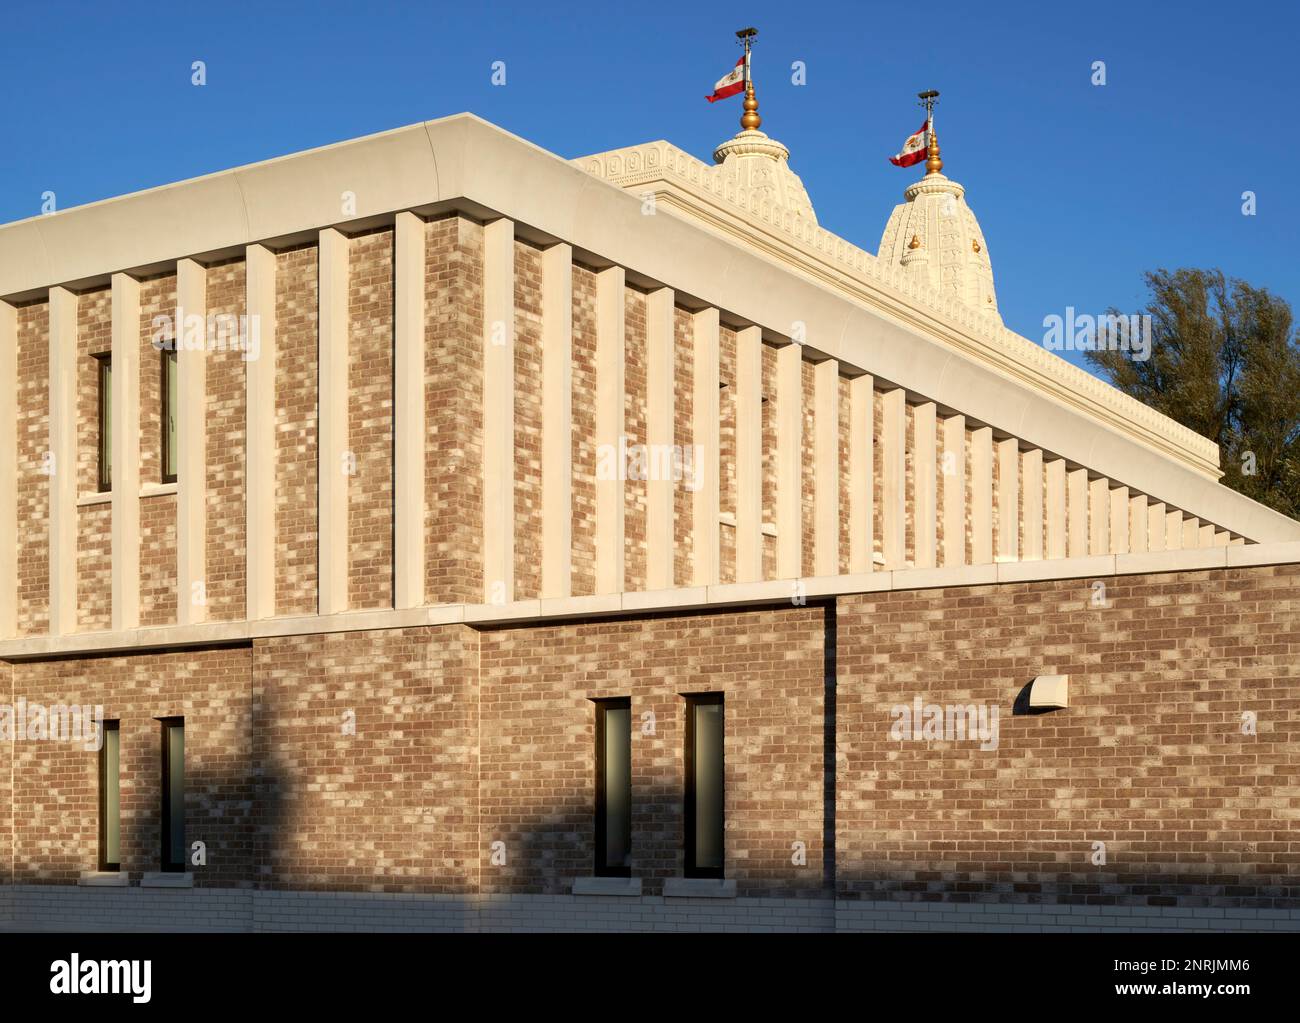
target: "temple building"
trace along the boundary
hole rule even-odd
[[[0,715],[0,927],[279,929],[1102,929],[1300,926],[1300,848],[1292,835],[1300,792],[1300,525],[1222,485],[1218,447],[1003,325],[991,252],[962,186],[945,173],[935,134],[896,207],[880,195],[880,246],[869,251],[822,228],[787,147],[764,131],[749,96],[743,128],[704,161],[661,139],[568,160],[464,113],[0,227]]]

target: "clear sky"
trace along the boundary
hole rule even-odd
[[[921,121],[914,93],[932,87],[943,93],[936,119],[948,174],[963,184],[988,240],[1003,317],[1010,327],[1039,342],[1048,315],[1138,307],[1143,269],[1211,265],[1277,292],[1300,309],[1300,196],[1293,182],[1300,156],[1295,69],[1300,7],[1296,0],[983,3],[755,2],[736,4],[275,2],[222,4],[7,2],[0,34],[0,223],[37,214],[44,191],[54,191],[62,208],[460,111],[471,111],[567,158],[663,137],[707,161],[715,145],[738,130],[739,98],[710,105],[702,98],[739,55],[733,30],[752,24],[761,30],[753,60],[765,130],[788,145],[823,226],[874,253],[889,211],[921,168],[897,169],[885,161]],[[1257,216],[1242,216],[1242,192],[1257,194]],[[207,85],[190,84],[194,60],[206,62]],[[506,61],[506,86],[492,86],[492,62]],[[790,83],[795,59],[807,65],[807,85]],[[1096,60],[1106,61],[1106,85],[1091,84]]]

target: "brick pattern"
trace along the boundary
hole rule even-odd
[[[572,339],[573,373],[572,408],[573,412],[572,437],[573,490],[572,503],[572,592],[576,595],[589,595],[595,592],[595,543],[596,527],[595,494],[596,450],[595,439],[596,353],[596,274],[576,263],[573,268],[573,330]]]
[[[49,450],[48,402],[49,398],[48,304],[42,301],[18,306],[16,336],[17,387],[16,402],[16,430],[17,434],[16,527],[18,535],[17,576],[17,628],[20,635],[45,634],[49,628],[49,478],[45,470],[45,458]]]
[[[775,348],[765,344],[761,346],[761,388],[762,400],[760,412],[762,427],[761,453],[762,491],[761,500],[763,525],[776,524],[779,486],[778,477],[778,423],[781,397],[777,385],[777,357]],[[778,538],[763,530],[760,539],[762,550],[762,576],[765,580],[778,578]]]
[[[625,432],[630,462],[624,487],[625,571],[625,588],[630,591],[646,589],[646,524],[647,490],[645,481],[631,478],[634,465],[631,455],[634,446],[648,443],[646,432],[646,296],[631,286],[625,289]]]
[[[276,289],[277,344],[276,381],[276,565],[275,606],[277,615],[314,614],[318,608],[317,591],[317,457],[318,252],[315,243],[277,252]]]
[[[176,279],[173,273],[141,281],[140,293],[141,308],[139,364],[140,422],[140,480],[143,488],[162,482],[162,371],[160,350],[155,344],[171,338],[170,323],[176,312]],[[177,621],[177,499],[174,493],[140,499],[140,620],[142,627],[173,624]]]
[[[481,225],[453,215],[426,224],[426,600],[431,603],[482,602],[483,596],[481,531],[483,518],[482,477],[483,451],[481,406],[483,307],[483,233]]]
[[[720,369],[719,378],[721,386],[719,408],[720,419],[719,438],[720,447],[719,512],[735,515],[737,507],[736,455],[737,393],[736,380],[737,352],[735,331],[722,325],[719,330]],[[736,581],[736,530],[734,525],[719,525],[719,539],[720,583],[730,583]]]
[[[802,577],[815,575],[816,516],[815,512],[816,462],[815,452],[816,428],[815,372],[813,364],[805,360],[800,365],[802,412],[802,432],[800,448],[801,479],[800,483],[801,491],[800,511],[802,526],[800,563]]]
[[[479,643],[472,631],[460,626],[444,629],[421,629],[279,638],[254,644],[253,706],[258,808],[257,886],[267,888],[456,893],[468,891],[478,868],[475,837],[475,705],[472,691]]]
[[[208,315],[230,318],[218,321],[212,348],[206,355],[206,452],[207,522],[205,546],[205,595],[211,620],[240,620],[246,616],[245,462],[246,432],[246,364],[237,325],[246,312],[246,267],[242,258],[208,266],[206,282]],[[157,354],[145,365],[157,375]]]
[[[1104,579],[1107,607],[1093,607],[1092,579],[867,595],[840,599],[837,647],[838,680],[837,867],[841,897],[897,900],[1300,909],[1299,854],[1287,808],[1300,798],[1300,768],[1290,753],[1300,735],[1295,696],[1300,673],[1294,654],[1300,629],[1300,566]],[[998,749],[984,752],[975,741],[898,741],[891,738],[891,705],[910,705],[916,696],[937,704],[997,705],[1001,711]],[[1070,709],[1046,714],[1012,714],[1013,702],[1027,682],[1042,673],[1070,674]],[[1242,714],[1258,715],[1258,735],[1242,734]],[[1093,865],[1093,842],[1106,843],[1106,865]]]
[[[349,449],[355,455],[355,474],[348,480],[348,574],[349,606],[354,609],[384,608],[393,606],[393,288],[393,229],[387,228],[352,237],[349,249],[349,349],[348,409]]]
[[[156,871],[160,866],[161,729],[156,716],[186,717],[185,777],[187,842],[204,841],[208,865],[194,868],[197,884],[239,887],[249,885],[252,847],[250,765],[249,654],[247,648],[24,663],[13,667],[13,696],[31,704],[101,706],[104,720],[120,720],[121,870],[134,873]],[[98,753],[81,742],[28,740],[13,745],[14,799],[19,823],[14,836],[14,879],[18,884],[65,884],[98,867]]]
[[[674,391],[673,404],[674,414],[673,441],[682,457],[682,476],[674,484],[673,511],[674,561],[673,578],[676,586],[691,585],[695,556],[693,522],[692,491],[693,479],[702,483],[707,466],[707,455],[694,450],[693,420],[694,396],[694,334],[692,317],[686,310],[675,307],[673,314],[674,358]],[[686,472],[688,456],[690,471]]]
[[[480,650],[480,815],[483,843],[504,842],[506,863],[483,868],[483,892],[566,893],[573,877],[589,876],[593,868],[594,697],[630,696],[633,722],[633,874],[643,878],[647,894],[660,894],[663,880],[682,873],[684,692],[725,692],[727,871],[746,895],[809,895],[823,890],[823,609],[795,609],[484,631]],[[792,844],[806,843],[807,866],[792,864]]]
[[[78,295],[77,322],[77,356],[75,372],[76,403],[77,497],[93,495],[98,491],[100,431],[99,362],[94,356],[111,351],[111,289],[101,288]],[[107,504],[81,506],[77,510],[77,565],[76,570],[77,628],[81,631],[105,630],[111,627],[111,506]]]
[[[515,331],[514,380],[514,575],[516,599],[531,599],[539,596],[542,552],[542,491],[541,458],[543,422],[542,413],[542,262],[540,249],[517,239],[514,244],[514,327]],[[553,429],[565,424],[545,424]]]

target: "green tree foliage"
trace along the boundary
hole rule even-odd
[[[1088,351],[1088,360],[1116,387],[1220,445],[1224,484],[1293,518],[1300,518],[1300,332],[1296,331],[1290,306],[1284,299],[1215,270],[1181,269],[1172,272],[1161,269],[1143,275],[1151,297],[1145,311],[1152,319],[1151,357],[1145,361],[1135,361],[1127,351]]]

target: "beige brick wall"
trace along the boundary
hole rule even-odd
[[[16,526],[18,534],[17,588],[18,630],[21,635],[44,634],[49,628],[49,478],[45,471],[45,457],[49,450],[49,403],[48,305],[45,301],[19,306],[17,310],[17,368],[16,421],[17,435]]]
[[[782,610],[484,631],[481,641],[481,801],[482,843],[505,842],[506,865],[483,868],[482,891],[566,893],[573,877],[589,876],[593,869],[594,697],[632,697],[633,874],[643,878],[646,894],[658,894],[665,878],[682,875],[683,693],[722,691],[726,700],[726,872],[743,894],[813,895],[821,890],[823,877],[823,610],[816,607]],[[806,843],[807,866],[794,866],[792,844]]]
[[[594,272],[575,264],[573,268],[573,330],[572,455],[573,473],[572,538],[572,592],[576,595],[593,594],[595,587],[595,540],[596,532],[595,489],[596,457],[595,431],[596,359],[596,289]]]
[[[1300,768],[1291,752],[1300,738],[1296,696],[1300,673],[1295,653],[1300,630],[1300,567],[1278,567],[1105,579],[1107,607],[1093,607],[1092,579],[867,595],[840,599],[837,644],[837,866],[840,894],[872,899],[1170,905],[1300,906],[1295,878],[1300,859],[1289,808],[1300,798]],[[1000,708],[998,749],[985,752],[973,741],[899,741],[891,738],[891,705],[910,705],[915,696],[936,704],[995,704]],[[1013,700],[1037,674],[1070,674],[1070,709],[1045,714],[1012,714]],[[1257,714],[1257,735],[1242,734],[1242,714]],[[1093,842],[1106,843],[1106,865],[1093,865]]]
[[[12,702],[102,706],[105,720],[120,720],[121,870],[136,873],[160,870],[161,727],[155,717],[185,716],[186,839],[206,843],[207,866],[194,868],[198,885],[247,886],[251,878],[253,810],[250,776],[249,652],[246,648],[23,663],[12,667]],[[20,884],[74,883],[82,872],[98,870],[98,753],[76,742],[30,740],[12,744],[16,829],[13,838],[14,880]]]
[[[517,240],[514,244],[514,386],[515,390],[514,409],[514,574],[516,599],[534,599],[540,592],[542,509],[541,457],[543,424],[542,407],[542,261],[540,249]],[[563,423],[546,424],[552,428],[562,428]]]
[[[277,319],[276,407],[276,581],[275,606],[277,614],[314,614],[317,609],[317,376],[318,254],[316,245],[309,244],[277,253],[276,315]]]
[[[111,352],[111,291],[105,287],[78,296],[77,325],[77,357],[75,367],[76,403],[77,497],[93,495],[98,491],[99,459],[99,399],[97,354]],[[77,508],[77,561],[76,572],[77,628],[84,631],[103,630],[111,626],[111,508],[107,503]]]
[[[470,889],[478,868],[475,834],[476,707],[474,689],[478,644],[474,632],[460,626],[444,629],[421,629],[282,638],[255,643],[253,705],[258,790],[258,887],[277,888],[460,893]]]
[[[348,574],[349,606],[359,610],[393,606],[393,245],[393,230],[387,228],[352,237],[349,252],[349,371],[348,386],[349,448],[355,456],[355,473],[348,481]]]
[[[483,233],[481,225],[455,215],[426,224],[426,540],[426,599],[431,603],[480,602],[483,597],[482,564],[482,427]]]
[[[648,442],[646,431],[646,295],[634,288],[628,286],[625,290],[625,432],[628,449]],[[646,587],[646,527],[647,489],[645,481],[628,478],[624,484],[625,574],[627,590],[641,590]]]
[[[206,440],[207,490],[205,593],[209,617],[215,620],[237,620],[246,617],[245,457],[246,453],[246,360],[227,338],[207,354],[206,373],[207,436]],[[208,316],[222,315],[234,318],[234,324],[246,311],[246,270],[243,258],[209,266],[206,274]],[[143,372],[159,376],[158,356],[154,353],[143,366]]]

